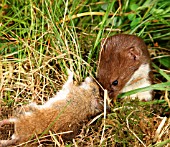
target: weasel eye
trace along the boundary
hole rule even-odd
[[[112,82],[112,85],[116,86],[117,84],[118,86],[118,80],[116,80]]]

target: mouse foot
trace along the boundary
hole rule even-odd
[[[0,140],[0,147],[7,147],[13,145],[15,145],[17,143],[18,139],[14,139],[10,140]]]
[[[5,125],[11,124],[11,121],[9,119],[5,119],[1,121],[0,122],[0,128]]]

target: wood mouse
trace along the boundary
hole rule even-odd
[[[119,93],[126,92],[134,89],[139,88],[145,87],[151,85],[152,81],[151,75],[151,69],[150,62],[151,64],[149,53],[146,45],[142,39],[134,35],[122,34],[119,34],[112,36],[102,40],[101,44],[101,48],[97,73],[97,78],[99,82],[103,87],[103,88],[108,90],[109,97],[113,99],[115,103],[116,99],[116,98]],[[139,100],[148,101],[152,99],[152,91],[146,91],[144,92],[140,92],[136,94],[131,95],[132,100],[138,96]]]
[[[0,140],[0,147],[4,147],[12,145],[16,145],[27,141],[37,135],[47,134],[49,130],[54,131],[57,133],[68,131],[73,131],[73,132],[64,136],[66,139],[70,139],[75,136],[78,132],[79,128],[81,127],[81,123],[85,122],[89,118],[98,114],[103,111],[103,100],[99,96],[99,88],[97,84],[91,78],[87,77],[81,85],[77,86],[73,84],[73,74],[71,71],[67,81],[64,85],[62,89],[52,98],[43,105],[38,105],[35,103],[31,103],[16,110],[14,116],[8,119],[0,121],[0,127],[14,122],[14,133],[11,138],[11,140]]]

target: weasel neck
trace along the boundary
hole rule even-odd
[[[149,86],[151,85],[151,81],[149,75],[150,70],[151,72],[150,64],[148,63],[144,64],[142,64],[135,72],[130,79],[126,84],[122,90],[121,91],[122,93],[132,90],[139,88],[143,88],[144,87]],[[152,90],[150,91],[139,92],[130,96],[130,98],[134,99],[137,98],[140,100],[147,101],[153,100],[152,99]]]

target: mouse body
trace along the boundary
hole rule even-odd
[[[11,140],[0,140],[0,147],[4,147],[12,145],[16,145],[28,141],[36,136],[46,134],[50,131],[53,131],[57,133],[60,133],[68,131],[73,131],[70,133],[61,136],[67,139],[71,139],[77,134],[82,123],[86,121],[93,116],[94,116],[103,111],[103,100],[99,98],[99,88],[97,84],[91,79],[93,78],[87,77],[81,85],[77,86],[73,84],[73,73],[71,73],[67,81],[64,85],[62,89],[52,98],[43,105],[38,105],[35,103],[31,103],[16,110],[14,116],[8,119],[0,121],[0,127],[1,127],[7,124],[14,123],[14,133],[11,138]]]
[[[120,93],[125,92],[139,88],[145,87],[151,85],[152,81],[151,75],[152,75],[151,71],[151,67],[150,62],[151,64],[150,56],[145,43],[142,39],[134,35],[123,34],[119,34],[107,38],[102,40],[101,44],[101,48],[97,73],[97,78],[99,82],[104,89],[108,90],[109,97],[116,101],[117,95]],[[137,98],[140,100],[144,101],[148,101],[152,99],[152,91],[144,91],[146,92],[141,92],[134,94],[130,96],[132,99]]]

